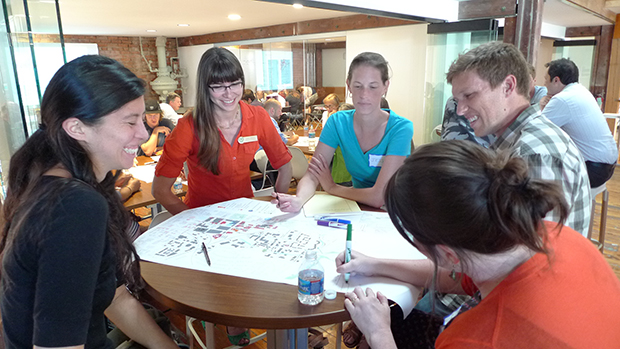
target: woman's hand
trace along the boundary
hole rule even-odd
[[[275,192],[271,194],[272,198],[271,203],[277,205],[275,206],[284,212],[299,212],[303,206],[303,204],[300,199],[294,196],[288,194],[278,193]]]
[[[373,267],[378,259],[370,257],[363,254],[352,249],[351,254],[351,260],[347,263],[345,263],[345,251],[341,252],[336,258],[336,271],[341,274],[346,273],[357,274],[367,276],[374,276]]]
[[[132,177],[128,180],[126,186],[130,188],[132,192],[133,193],[137,192],[140,188],[141,187],[141,183],[139,180]]]
[[[392,336],[390,325],[390,310],[387,297],[378,291],[376,296],[372,289],[367,288],[365,293],[360,287],[356,287],[353,292],[346,292],[345,307],[351,316],[352,320],[365,336],[370,347],[375,348],[385,348],[396,347]]]
[[[314,176],[319,182],[324,190],[328,193],[330,193],[330,190],[336,185],[332,178],[330,169],[329,164],[321,154],[313,156],[308,168],[308,172]]]

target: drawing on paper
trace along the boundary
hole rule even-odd
[[[208,240],[212,242],[208,245],[209,250],[216,244],[223,247],[242,248],[256,248],[260,250],[264,257],[285,260],[297,263],[303,259],[307,249],[318,248],[320,244],[319,240],[296,230],[285,230],[273,222],[265,223],[254,223],[238,220],[211,216],[194,225],[190,226],[182,233],[176,232],[176,237],[170,239],[156,255],[162,257],[170,257],[186,253],[201,253],[199,246],[202,242]]]

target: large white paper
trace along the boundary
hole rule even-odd
[[[185,211],[148,230],[134,242],[141,259],[162,264],[266,281],[297,285],[297,272],[307,249],[314,248],[318,250],[319,259],[325,271],[325,289],[333,289],[339,292],[349,292],[356,286],[370,287],[399,303],[407,315],[417,301],[418,291],[410,285],[386,278],[352,275],[348,283],[344,283],[344,277],[336,272],[335,258],[345,248],[346,230],[320,226],[311,218],[307,218],[302,214],[284,214],[268,202],[243,198]],[[361,212],[355,215],[347,215],[346,219],[351,220],[353,225],[353,249],[374,257],[404,259],[425,258],[401,237],[391,223],[386,213],[378,212]],[[200,247],[204,241],[212,263],[209,267]]]
[[[156,163],[151,163],[153,164],[138,166],[134,166],[128,169],[132,176],[137,179],[147,183],[152,183],[154,176]]]

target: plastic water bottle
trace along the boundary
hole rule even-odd
[[[301,303],[307,305],[315,305],[321,303],[324,297],[324,272],[323,268],[317,259],[317,250],[307,250],[306,253],[305,258],[300,267],[298,277],[298,298]]]
[[[311,127],[308,134],[309,140],[309,145],[308,147],[309,151],[314,152],[316,147],[316,140],[315,135],[316,133],[314,127]]]
[[[182,193],[183,189],[182,181],[181,178],[177,178],[174,183],[173,188],[173,190],[175,194],[179,194]]]
[[[309,128],[307,124],[306,123],[303,127],[304,136],[307,137],[309,137]]]

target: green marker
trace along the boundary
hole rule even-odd
[[[347,236],[346,240],[345,257],[345,263],[346,263],[350,262],[351,258],[352,242],[352,224],[347,224]],[[345,273],[345,282],[349,283],[348,282],[350,277],[350,273]]]

